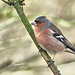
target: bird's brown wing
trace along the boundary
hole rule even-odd
[[[73,48],[72,44],[68,41],[59,29],[58,27],[57,27],[53,24],[50,26],[52,31],[56,33],[53,33],[53,36],[60,41],[68,48],[75,52],[75,48]]]
[[[51,27],[51,29],[57,34],[62,34],[62,33],[58,27],[53,24],[49,26]]]

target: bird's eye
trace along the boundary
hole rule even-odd
[[[43,22],[38,22],[41,23]]]

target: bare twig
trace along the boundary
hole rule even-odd
[[[11,6],[11,3],[7,1],[3,0],[2,1]]]

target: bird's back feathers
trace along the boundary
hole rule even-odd
[[[58,27],[53,24],[49,27],[57,34],[62,34],[62,33]]]

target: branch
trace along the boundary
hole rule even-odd
[[[46,51],[45,51],[40,47],[36,41],[34,34],[34,32],[31,25],[30,24],[25,14],[24,13],[22,8],[21,5],[24,0],[8,0],[8,2],[7,2],[4,0],[3,0],[4,2],[10,5],[13,5],[17,12],[21,20],[26,28],[28,32],[35,44],[39,51],[40,51],[41,55],[49,66],[49,62],[47,61],[51,61],[51,58]],[[51,64],[49,67],[52,71],[54,75],[61,75],[60,71],[58,70],[56,65],[55,64]]]

